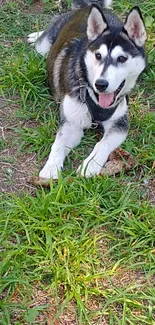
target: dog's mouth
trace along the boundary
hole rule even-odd
[[[111,93],[101,93],[97,94],[97,99],[98,101],[100,106],[104,108],[105,108],[109,107],[113,105],[116,99],[116,98],[122,89],[125,83],[125,79],[120,85],[115,92]]]

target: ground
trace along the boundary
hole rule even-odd
[[[38,175],[38,171],[45,162],[59,122],[58,109],[47,86],[46,64],[45,59],[36,54],[26,43],[27,34],[42,28],[48,23],[51,15],[58,11],[65,11],[69,6],[69,2],[19,0],[15,1],[0,0],[1,42],[1,74],[0,121],[1,136],[0,177],[1,198],[0,205],[0,299],[0,317],[2,325],[41,324],[69,325],[73,324],[124,325],[155,324],[155,279],[154,275],[155,255],[155,178],[154,174],[155,164],[154,87],[155,37],[154,2],[136,1],[143,13],[148,34],[147,47],[148,67],[141,77],[138,85],[132,93],[130,103],[130,133],[122,147],[133,155],[137,165],[129,172],[120,174],[116,177],[101,176],[90,179],[78,178],[73,171],[87,155],[100,135],[95,131],[88,131],[80,146],[71,153],[66,162],[64,171],[57,183],[51,182],[50,189],[35,188],[28,181],[29,177]],[[122,18],[134,3],[127,1],[114,2],[114,9]]]

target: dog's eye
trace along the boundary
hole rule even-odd
[[[123,56],[120,56],[117,58],[117,62],[120,63],[125,63],[127,61],[127,57]]]
[[[97,53],[96,51],[95,56],[97,60],[101,60],[101,55],[98,51]]]

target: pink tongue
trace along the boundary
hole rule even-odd
[[[114,93],[109,94],[101,93],[99,95],[99,105],[104,108],[108,107],[113,103],[114,99]]]

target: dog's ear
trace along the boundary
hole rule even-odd
[[[108,25],[104,16],[102,12],[97,5],[92,5],[90,10],[87,22],[87,36],[89,41],[92,41],[96,39],[101,33],[107,29]]]
[[[142,16],[139,7],[136,6],[132,8],[127,17],[124,25],[124,29],[125,29],[130,39],[132,39],[136,45],[140,47],[144,46],[145,42],[147,38],[146,32]]]

